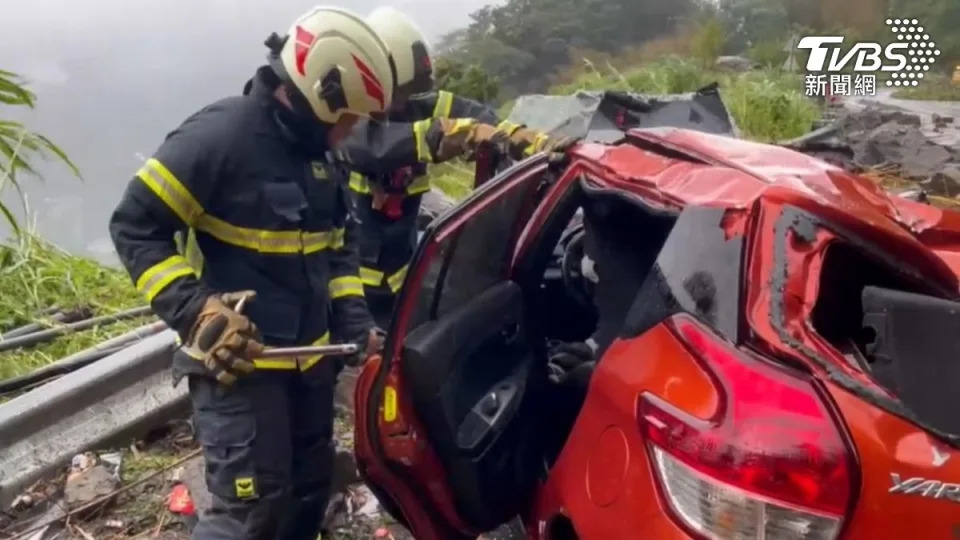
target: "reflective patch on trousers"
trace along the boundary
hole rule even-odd
[[[235,494],[238,499],[249,499],[256,498],[257,496],[256,482],[254,477],[243,476],[234,478],[234,488]]]

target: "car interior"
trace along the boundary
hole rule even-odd
[[[558,456],[584,400],[595,363],[617,335],[675,221],[675,217],[646,207],[642,202],[621,191],[601,189],[585,179],[573,183],[544,225],[535,234],[533,245],[509,271],[515,237],[526,221],[517,222],[524,204],[532,203],[542,184],[534,177],[528,186],[500,197],[445,238],[429,265],[401,351],[403,373],[419,417],[446,470],[458,512],[471,526],[488,531],[514,517]],[[580,270],[585,252],[594,263],[599,280],[595,285]],[[586,343],[593,338],[595,353]]]

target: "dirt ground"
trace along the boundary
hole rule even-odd
[[[209,507],[211,498],[205,484],[202,459],[188,418],[170,422],[124,448],[114,448],[78,456],[70,469],[27,490],[12,508],[0,512],[0,539],[47,540],[117,540],[134,538],[168,540],[187,540],[195,516],[181,516],[170,511],[169,498],[175,486],[181,484],[187,489],[194,506],[200,512]],[[336,394],[337,414],[335,421],[335,437],[338,448],[334,469],[333,492],[325,522],[330,538],[341,540],[379,539],[412,540],[412,536],[384,512],[373,495],[359,480],[352,454],[353,435],[352,398],[355,373],[343,372]],[[515,525],[483,536],[483,540],[508,540],[516,538]]]
[[[189,538],[189,525],[196,519],[175,514],[168,507],[169,497],[177,484],[183,484],[188,490],[194,506],[201,512],[209,506],[211,498],[205,484],[202,460],[188,419],[180,419],[161,427],[123,448],[106,449],[76,457],[70,469],[27,490],[12,507],[0,513],[0,539],[19,538],[26,540],[115,540],[131,538],[145,538],[175,540]],[[337,411],[335,422],[335,437],[338,448],[334,477],[334,492],[326,519],[334,539],[391,538],[398,540],[410,538],[406,531],[382,512],[375,498],[359,481],[352,455],[353,428],[351,414],[354,374],[345,372],[336,393]]]

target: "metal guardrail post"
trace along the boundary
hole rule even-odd
[[[0,505],[6,508],[21,491],[37,480],[68,464],[75,455],[142,432],[189,410],[185,383],[173,388],[170,370],[172,354],[175,348],[175,334],[168,330],[133,345],[110,356],[0,405]]]

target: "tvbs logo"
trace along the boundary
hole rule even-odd
[[[856,42],[845,53],[842,47],[846,38],[842,36],[804,36],[797,44],[798,49],[810,51],[806,66],[807,72],[839,72],[849,67],[854,72],[886,72],[903,76],[892,75],[892,78],[922,79],[924,72],[929,71],[936,58],[941,54],[935,43],[916,19],[887,19],[886,23],[897,39],[885,46],[875,42]]]

